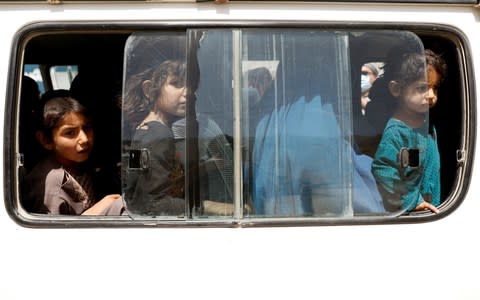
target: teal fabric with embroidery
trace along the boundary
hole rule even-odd
[[[391,118],[387,124],[373,161],[372,166],[372,170],[378,186],[383,197],[385,207],[391,211],[403,209],[407,211],[411,211],[419,204],[424,201],[430,202],[437,207],[440,203],[440,159],[435,130],[430,134],[428,134],[428,127],[413,129],[400,120]],[[402,167],[400,163],[399,154],[402,148],[406,148],[410,149],[414,148],[419,149],[419,167]]]

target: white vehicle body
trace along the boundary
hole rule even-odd
[[[134,227],[81,226],[70,228],[32,228],[16,222],[2,203],[0,210],[0,299],[138,299],[158,298],[203,299],[432,299],[480,299],[480,245],[478,241],[480,201],[479,167],[477,159],[465,183],[470,185],[459,206],[446,216],[433,221],[413,223],[316,226],[294,226],[239,228],[193,227],[179,228],[166,226],[162,228]],[[480,78],[480,10],[472,5],[294,2],[233,2],[222,5],[207,3],[66,3],[57,5],[0,3],[0,18],[2,22],[0,54],[0,94],[3,100],[0,106],[0,124],[5,124],[5,103],[7,94],[12,43],[17,32],[27,25],[37,22],[87,22],[108,24],[112,22],[165,22],[171,24],[226,22],[237,25],[247,21],[269,22],[321,22],[337,24],[428,24],[449,26],[464,34],[472,54],[470,79]],[[9,183],[1,169],[0,184],[2,199],[8,194]],[[474,80],[474,101],[479,98],[480,82]],[[468,138],[476,144],[470,149],[480,149],[474,136]],[[5,130],[0,130],[0,140],[6,142]],[[471,126],[478,131],[478,124],[473,120]],[[0,161],[4,166],[6,157],[2,153]],[[475,153],[467,153],[471,162]]]

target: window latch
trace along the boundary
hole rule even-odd
[[[17,164],[19,167],[23,167],[24,165],[24,154],[22,153],[17,153],[16,157],[17,163]]]
[[[401,148],[400,151],[399,158],[401,167],[404,168],[408,167],[417,168],[419,167],[419,149],[417,148]]]
[[[149,165],[150,157],[149,150],[144,148],[145,149],[139,149],[129,150],[129,161],[128,168],[131,170],[140,170],[144,171],[149,169]]]

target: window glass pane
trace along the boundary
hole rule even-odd
[[[12,114],[18,124],[13,161],[18,162],[19,202],[29,213],[45,213],[33,207],[32,199],[23,192],[33,190],[29,174],[42,161],[47,150],[37,139],[45,96],[69,93],[87,106],[94,124],[95,142],[89,166],[95,169],[101,194],[119,193],[119,128],[120,106],[117,101],[122,100],[122,195],[132,219],[186,220],[209,221],[254,223],[256,218],[347,218],[361,216],[395,217],[423,207],[431,210],[439,206],[445,210],[452,206],[463,183],[458,149],[464,149],[467,136],[465,106],[470,95],[464,91],[466,82],[463,62],[466,57],[459,40],[454,34],[419,31],[420,38],[410,31],[280,28],[202,28],[129,34],[131,29],[117,33],[69,33],[36,35],[24,49],[23,77],[10,82],[18,84],[19,102]],[[439,71],[441,79],[431,84],[431,69],[424,46],[441,54],[448,63],[448,76]],[[438,89],[438,102],[432,110],[431,99]],[[98,72],[98,65],[108,65],[101,77]],[[437,145],[437,131],[439,135],[441,158]]]
[[[123,192],[128,211],[133,218],[185,218],[191,210],[193,218],[271,217],[325,217],[346,218],[358,215],[396,215],[413,210],[424,202],[439,205],[439,158],[434,128],[429,128],[428,80],[422,43],[414,33],[402,31],[376,31],[352,32],[339,30],[263,29],[196,29],[185,32],[134,34],[126,42],[123,103]],[[362,107],[362,66],[371,63],[379,70],[375,84],[369,83],[369,103]],[[355,49],[369,41],[374,41],[378,47],[365,56]]]
[[[244,100],[248,105],[246,119],[248,126],[244,132],[246,139],[245,145],[250,148],[251,157],[246,161],[248,171],[251,175],[249,183],[252,193],[251,202],[255,209],[254,215],[277,216],[352,216],[351,188],[352,148],[348,146],[351,140],[349,111],[350,107],[349,79],[349,69],[347,55],[347,34],[322,31],[293,30],[283,31],[246,31],[243,36]]]
[[[150,218],[160,216],[164,218],[184,218],[186,214],[184,164],[184,126],[180,125],[173,131],[173,124],[180,121],[185,117],[186,105],[186,37],[184,32],[161,32],[163,33],[132,34],[126,42],[125,51],[124,85],[123,96],[123,194],[128,212],[132,218]]]
[[[424,57],[420,40],[413,34],[406,32],[385,32],[353,33],[339,31],[283,30],[279,31],[243,31],[242,49],[243,83],[244,119],[244,145],[249,148],[248,155],[244,157],[247,175],[245,185],[251,192],[248,201],[254,208],[254,216],[294,216],[349,217],[355,214],[383,214],[387,212],[398,213],[411,210],[418,204],[429,197],[431,181],[424,180],[427,161],[435,158],[432,135],[428,134],[428,101],[426,102]],[[360,92],[360,84],[352,86],[352,80],[361,76],[360,65],[358,69],[350,67],[355,60],[352,44],[362,35],[376,41],[380,50],[392,69],[400,67],[401,73],[394,69],[398,92],[388,90],[384,97],[391,95],[388,99],[377,98],[377,102],[384,103],[393,96],[400,104],[387,106],[395,108],[388,113],[374,107],[369,113],[376,115],[383,113],[392,119],[377,132],[383,139],[378,149],[370,156],[360,148],[354,134],[358,132],[359,102],[352,102]],[[366,117],[363,126],[371,126]],[[399,55],[392,58],[392,49]]]
[[[232,30],[190,30],[190,37],[197,36],[199,41],[197,53],[195,58],[198,62],[200,76],[198,88],[196,92],[196,102],[195,107],[198,124],[198,156],[199,172],[198,176],[199,196],[202,201],[201,208],[197,210],[196,217],[212,217],[217,218],[222,217],[231,217],[234,211],[233,160],[233,146],[234,128],[232,76],[233,72],[232,51]],[[193,64],[193,58],[188,61]]]

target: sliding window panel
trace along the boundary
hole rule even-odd
[[[348,37],[346,33],[320,30],[247,30],[243,32],[242,57],[244,81],[244,99],[248,117],[244,121],[245,144],[251,154],[244,160],[248,170],[248,184],[255,217],[352,217],[352,161],[350,105],[350,76],[347,52],[348,48]]]
[[[195,92],[195,103],[196,119],[198,123],[198,185],[199,207],[195,207],[195,217],[206,219],[232,219],[235,210],[234,197],[234,115],[233,111],[234,101],[232,84],[233,80],[233,37],[232,30],[205,29],[188,30],[189,40],[198,40],[197,46],[196,57],[189,57],[189,62],[197,61],[198,65],[198,87]]]
[[[157,32],[155,33],[134,33],[128,39],[125,46],[124,78],[122,103],[123,111],[122,124],[123,196],[128,214],[134,219],[184,219],[187,214],[187,207],[185,199],[185,143],[186,83],[187,68],[186,57],[186,32]]]

